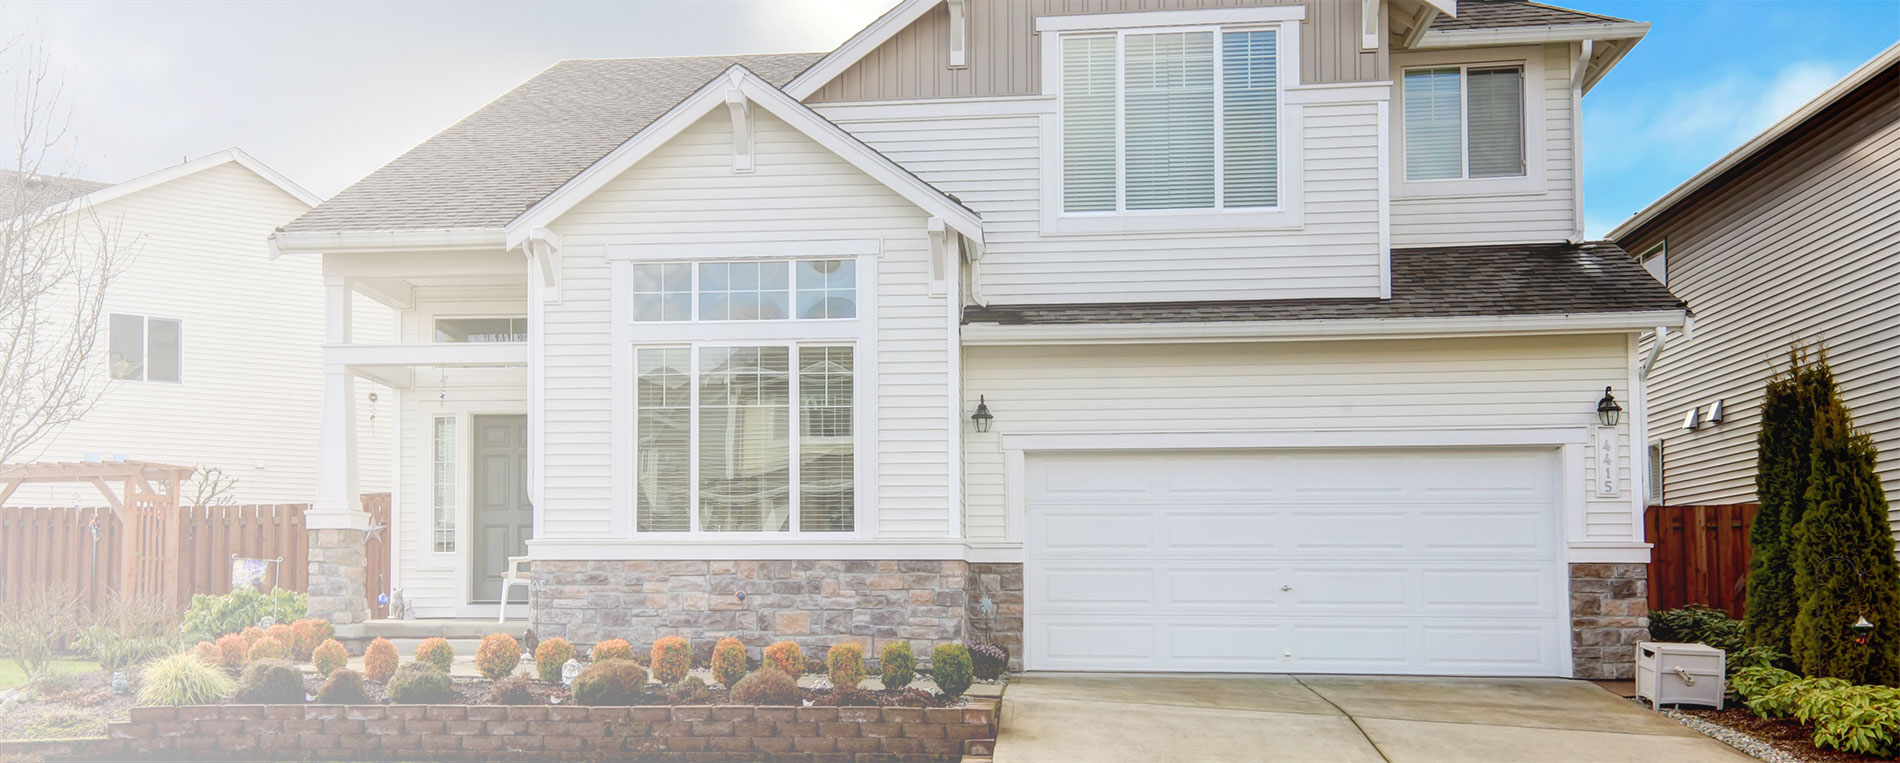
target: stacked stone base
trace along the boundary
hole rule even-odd
[[[1648,638],[1647,565],[1639,563],[1574,563],[1570,565],[1571,629],[1574,674],[1576,678],[1601,680],[1629,680],[1634,678],[1634,645]]]
[[[360,623],[369,619],[366,600],[367,550],[367,531],[347,529],[308,529],[308,571],[309,617],[329,619],[335,625]]]

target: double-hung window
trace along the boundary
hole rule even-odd
[[[1449,65],[1408,69],[1403,72],[1402,97],[1405,178],[1408,182],[1523,177],[1527,174],[1524,81],[1523,65]]]
[[[182,354],[182,322],[178,320],[155,318],[134,314],[111,313],[108,318],[109,376],[114,380],[176,382],[181,381]]]

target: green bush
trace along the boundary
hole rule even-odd
[[[974,677],[987,681],[996,681],[1008,669],[1009,651],[1000,645],[984,643],[968,646],[972,661]]]
[[[137,699],[139,704],[171,706],[205,704],[213,703],[231,694],[235,687],[232,678],[220,668],[206,663],[196,655],[186,652],[154,660],[145,667]]]
[[[1728,653],[1725,660],[1728,671],[1731,675],[1744,668],[1757,667],[1781,667],[1790,663],[1787,655],[1771,648],[1760,646],[1747,646]]]
[[[412,662],[400,666],[387,682],[387,695],[392,702],[400,704],[441,704],[451,702],[454,698],[451,679],[447,672],[428,663]]]
[[[1849,683],[1839,678],[1802,678],[1780,682],[1762,691],[1746,702],[1747,707],[1759,716],[1766,718],[1786,718],[1794,714],[1802,696],[1806,693],[1814,691],[1848,687]]]
[[[1817,402],[1831,394],[1835,382],[1824,361],[1811,365],[1807,349],[1798,345],[1790,350],[1789,366],[1770,379],[1766,386],[1757,441],[1756,483],[1759,507],[1750,531],[1752,552],[1746,588],[1745,620],[1749,643],[1793,654],[1792,635],[1801,597],[1797,592],[1794,567],[1795,529],[1806,507],[1805,496],[1812,467],[1812,443]]]
[[[644,692],[649,676],[645,669],[629,660],[608,660],[594,663],[582,670],[572,683],[572,692],[574,699],[578,704],[591,706],[610,705],[632,705]]]
[[[1752,666],[1734,670],[1728,682],[1728,688],[1746,702],[1762,696],[1769,690],[1786,683],[1797,680],[1799,677],[1788,671],[1770,666]]]
[[[638,660],[630,643],[623,639],[616,638],[597,643],[592,650],[591,655],[592,661],[604,661],[614,659]]]
[[[1729,619],[1725,611],[1695,604],[1676,609],[1655,611],[1649,615],[1652,640],[1666,642],[1699,643],[1733,652],[1740,649],[1745,643],[1743,621]]]
[[[361,674],[347,668],[340,668],[331,672],[316,693],[316,702],[324,704],[367,704],[369,700],[364,688],[364,681]]]
[[[747,673],[747,659],[746,650],[742,642],[735,638],[727,637],[719,640],[712,651],[710,665],[714,677],[729,689],[733,688]]]
[[[432,637],[420,642],[413,656],[415,661],[429,664],[446,673],[451,669],[454,658],[454,648],[442,637]]]
[[[1881,686],[1850,686],[1809,691],[1798,697],[1794,714],[1796,719],[1813,727],[1812,741],[1818,747],[1890,759],[1900,754],[1900,689]]]
[[[781,671],[768,666],[752,673],[739,680],[730,690],[731,701],[736,704],[747,705],[800,705],[799,694],[795,679]]]
[[[509,675],[493,682],[484,699],[487,704],[502,705],[518,705],[541,704],[539,698],[535,696],[532,690],[532,679],[524,675]]]
[[[710,688],[699,676],[690,676],[666,689],[666,696],[669,704],[678,705],[694,705],[711,704],[713,697]]]
[[[884,688],[893,690],[904,688],[914,681],[916,661],[908,641],[898,640],[889,642],[880,650],[880,677]]]
[[[249,704],[300,704],[304,702],[305,694],[302,671],[294,664],[278,659],[266,659],[252,662],[246,666],[239,680],[233,697],[236,701]]]
[[[932,654],[931,675],[941,691],[947,696],[953,697],[961,696],[969,687],[974,679],[971,657],[967,648],[959,644],[950,643],[937,646]]]
[[[571,644],[562,638],[554,637],[540,641],[533,653],[538,675],[543,682],[557,684],[562,683],[562,670],[565,663],[574,658],[575,653]]]
[[[304,618],[307,613],[308,599],[306,594],[279,589],[267,594],[244,586],[222,595],[195,594],[184,616],[182,628],[186,641],[211,640],[228,633],[237,633],[268,615],[279,623],[288,623]]]
[[[865,673],[862,646],[856,642],[846,641],[834,645],[828,652],[826,660],[828,678],[833,688],[839,690],[856,690]]]

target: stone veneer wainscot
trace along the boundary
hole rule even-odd
[[[1631,680],[1634,676],[1634,645],[1648,638],[1647,565],[1638,563],[1572,563],[1570,567],[1570,603],[1574,678],[1601,680]]]

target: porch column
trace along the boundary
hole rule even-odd
[[[315,501],[305,517],[308,540],[308,588],[310,617],[326,618],[336,625],[361,622],[368,619],[366,596],[366,541],[371,517],[362,510],[357,465],[355,394],[352,374],[346,365],[331,360],[325,352],[323,416],[319,436]],[[326,347],[351,343],[353,283],[349,277],[326,276]]]

